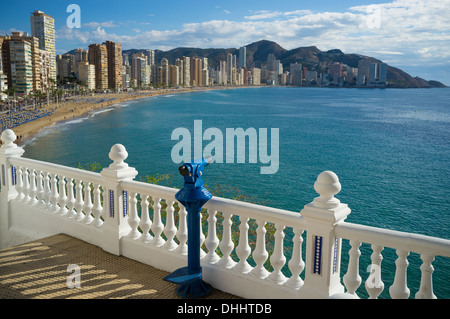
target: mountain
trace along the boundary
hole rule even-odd
[[[283,65],[284,70],[289,70],[290,64],[296,62],[300,63],[310,71],[326,72],[327,64],[335,62],[339,62],[347,65],[351,67],[357,68],[359,60],[363,59],[371,61],[375,63],[382,63],[378,59],[354,53],[347,54],[338,49],[323,51],[314,46],[305,47],[301,47],[290,50],[285,49],[275,42],[267,40],[262,40],[246,45],[247,57],[247,68],[258,67],[266,63],[268,55],[272,53]],[[183,47],[174,49],[167,51],[155,50],[155,61],[158,65],[162,58],[168,58],[169,64],[175,64],[175,60],[181,56],[198,57],[204,57],[208,58],[208,66],[214,68],[218,66],[220,61],[226,61],[228,52],[239,57],[239,50],[235,48],[220,49],[216,48],[205,49],[195,48]],[[388,65],[387,72],[387,79],[389,83],[389,87],[411,88],[447,87],[439,81],[430,81],[417,77],[413,77],[407,73],[395,67]],[[146,51],[137,49],[131,49],[122,51],[130,58],[134,53]]]

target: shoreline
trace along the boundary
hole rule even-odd
[[[190,88],[168,89],[159,89],[148,91],[141,91],[114,93],[105,93],[83,96],[77,96],[72,100],[68,100],[64,101],[43,106],[37,109],[45,111],[55,110],[53,114],[11,128],[17,136],[15,143],[19,145],[23,145],[28,141],[32,139],[43,129],[68,121],[74,120],[88,116],[92,112],[110,108],[123,103],[133,101],[137,101],[146,98],[164,95],[186,93],[201,92],[209,90],[217,90],[243,88],[247,88],[247,86],[238,86],[234,87],[210,87]]]

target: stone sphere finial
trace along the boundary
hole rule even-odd
[[[123,168],[128,166],[128,164],[124,163],[124,161],[128,156],[128,154],[124,146],[120,144],[116,144],[114,145],[113,145],[109,153],[109,158],[114,162],[109,166],[112,167],[119,168]]]
[[[13,147],[15,146],[14,141],[15,141],[17,137],[14,132],[14,131],[10,129],[6,129],[6,130],[2,132],[1,136],[1,140],[6,144],[4,146],[8,148],[9,147]]]
[[[330,171],[323,171],[318,177],[314,185],[315,190],[320,196],[318,200],[323,203],[327,202],[331,204],[332,202],[339,201],[333,197],[341,191],[341,185],[338,177],[334,172]]]

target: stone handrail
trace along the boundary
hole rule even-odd
[[[364,285],[371,298],[378,298],[384,289],[381,273],[382,251],[386,247],[395,249],[398,257],[395,263],[395,278],[388,291],[392,298],[410,298],[406,272],[409,264],[407,258],[410,252],[418,253],[423,262],[420,288],[415,298],[435,298],[432,285],[433,261],[435,256],[450,257],[450,240],[344,222],[351,209],[335,197],[341,189],[338,177],[333,172],[325,171],[318,176],[313,188],[320,195],[298,212],[294,212],[217,197],[210,199],[204,207],[204,230],[201,234],[201,260],[205,280],[217,288],[247,298],[307,298],[358,297],[356,292],[362,281],[359,272],[360,247],[362,243],[372,244],[371,271]],[[113,162],[99,174],[21,157],[24,150],[14,144],[15,136],[11,129],[2,133],[3,144],[0,148],[0,243],[4,238],[21,231],[37,238],[63,232],[102,247],[105,251],[135,259],[167,271],[172,271],[185,265],[187,252],[187,212],[175,199],[176,189],[134,181],[137,171],[124,162],[128,155],[123,145],[115,144],[108,155]],[[341,277],[342,240],[348,240],[350,245],[348,267],[345,275]]]

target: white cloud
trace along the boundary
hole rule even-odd
[[[118,35],[104,30],[117,24],[112,21],[104,22],[91,22],[84,25],[94,30],[64,28],[58,31],[58,38],[77,39],[83,43],[91,43],[111,40],[121,42],[124,48],[155,48],[165,50],[181,46],[210,47],[236,47],[263,39],[273,40],[287,49],[292,49],[297,47],[314,45],[323,50],[338,48],[347,53],[359,53],[371,55],[382,60],[386,58],[392,63],[423,63],[437,60],[443,63],[450,63],[450,25],[447,20],[450,15],[450,0],[396,0],[386,3],[352,7],[344,12],[313,12],[309,10],[277,11],[262,10],[253,11],[241,21],[215,20],[185,24],[177,30],[153,30],[145,31],[144,26],[139,28],[140,32],[130,30],[130,35]]]
[[[103,27],[109,27],[107,28],[115,27],[119,27],[112,21],[108,21],[104,22],[93,22],[85,23],[81,26],[84,27],[94,28]]]

